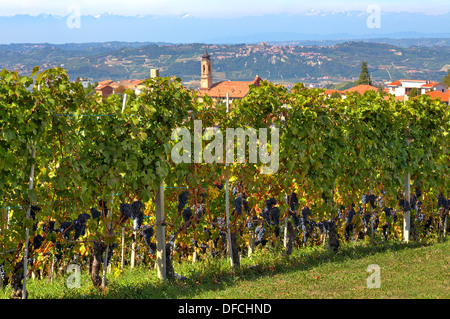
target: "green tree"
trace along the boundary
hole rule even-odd
[[[408,94],[409,97],[416,97],[420,95],[420,90],[419,90],[416,88],[412,88]]]
[[[380,82],[378,85],[378,92],[381,93],[383,92],[383,86]]]
[[[361,64],[361,70],[358,81],[356,82],[360,85],[363,84],[368,85],[372,85],[372,81],[369,74],[367,62],[363,61]]]
[[[447,73],[448,74],[444,76],[442,80],[442,83],[447,86],[450,86],[450,68]]]
[[[96,82],[95,84],[89,83],[88,84],[86,88],[84,88],[85,94],[85,96],[89,98],[95,95],[96,91],[95,88],[97,87],[98,83]]]
[[[330,98],[338,98],[338,99],[342,98],[341,94],[339,92],[335,91],[330,95]]]

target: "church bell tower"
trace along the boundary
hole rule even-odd
[[[203,89],[210,89],[212,86],[212,79],[211,62],[210,57],[205,48],[205,52],[202,56],[201,63],[201,83],[200,88]]]

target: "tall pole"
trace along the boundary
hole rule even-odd
[[[166,245],[165,230],[164,199],[164,183],[161,184],[157,193],[155,202],[156,210],[156,240],[157,250],[156,259],[157,273],[158,277],[164,281],[166,281]]]
[[[27,284],[27,265],[28,261],[29,245],[29,229],[30,228],[26,227],[26,234],[25,245],[23,268],[23,280],[22,299],[27,299],[26,282]],[[33,144],[32,155],[32,159],[30,175],[29,184],[29,191],[33,190],[34,172],[34,163],[36,152],[36,142],[35,140]],[[27,209],[26,218],[27,221],[30,217],[31,209],[31,200]]]
[[[22,299],[27,299],[26,282],[27,284],[27,268],[29,248],[29,229],[30,228],[26,227],[25,249],[24,253],[23,262],[23,282],[22,295]],[[33,143],[32,154],[32,160],[30,172],[29,186],[29,190],[30,192],[33,188],[34,178],[34,173],[35,167],[34,162],[36,154],[36,139]],[[26,216],[26,220],[30,219],[31,207],[31,202],[30,200],[29,206],[27,210]],[[40,84],[38,84],[37,90],[40,91]]]
[[[228,241],[227,239],[228,245],[228,251],[230,259],[231,265],[231,267],[234,267],[234,264],[232,250],[231,234],[230,227],[229,204],[229,177],[227,174],[226,184],[226,188],[225,186],[226,192],[226,217],[227,235]],[[229,110],[229,95],[230,94],[226,93],[226,111],[228,114]],[[227,162],[227,166],[228,168],[228,164]]]
[[[409,242],[410,232],[410,206],[408,203],[408,210],[404,212],[403,227],[404,240],[407,244]],[[405,200],[409,203],[410,203],[410,180],[409,163],[408,163],[405,174],[404,193]],[[406,139],[407,144],[409,149],[410,144],[410,140]]]
[[[107,260],[109,252],[109,243],[106,247],[104,258],[103,268],[102,281],[102,289],[104,290],[106,286],[106,280],[107,264]],[[112,192],[111,196],[110,205],[111,207],[108,213],[108,218],[109,220],[112,215],[112,214],[114,194]],[[112,231],[111,226],[112,226],[110,221],[108,221],[107,227],[107,231],[106,229],[108,236]]]
[[[122,272],[124,268],[124,258],[125,242],[125,227],[122,227],[121,244],[121,268]]]
[[[125,244],[125,227],[123,226],[122,225],[121,243],[121,268],[122,272],[124,268],[124,262]],[[127,95],[125,92],[123,99],[123,103],[121,112],[123,113],[125,109],[127,97]]]

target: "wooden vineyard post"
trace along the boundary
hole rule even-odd
[[[283,242],[284,246],[284,250],[286,251],[287,247],[288,229],[288,219],[287,215],[284,219],[284,238]]]
[[[372,204],[370,204],[370,213],[371,229],[371,237],[375,236],[374,235],[374,226],[373,209]],[[372,194],[372,188],[370,191],[370,194]]]
[[[404,240],[407,244],[409,242],[410,232],[410,211],[409,204],[407,206],[409,210],[405,211],[404,210],[403,229],[403,234]],[[405,175],[404,192],[405,201],[409,202],[410,204],[410,179],[409,164],[406,169]],[[410,143],[409,139],[406,140],[408,146],[409,148]]]
[[[371,235],[373,238],[374,234],[374,225],[373,214],[372,216],[373,212],[373,208],[371,206],[370,211],[371,209],[371,215],[370,213],[371,217]]]
[[[137,232],[133,227],[132,245],[131,254],[131,258],[130,265],[132,269],[135,267],[136,251],[136,244]]]
[[[448,213],[445,215],[444,223],[443,238],[445,239],[446,237],[447,227]]]
[[[253,229],[251,230],[249,230],[249,236],[248,253],[248,257],[251,257],[253,253],[255,250],[255,233]]]
[[[166,249],[165,226],[164,203],[164,185],[162,182],[156,195],[155,205],[156,211],[156,244],[157,248],[156,259],[157,273],[158,277],[164,281],[166,281]]]
[[[121,271],[123,271],[124,267],[124,258],[125,242],[125,227],[122,227],[121,244]]]
[[[122,229],[121,240],[121,271],[123,271],[124,267],[124,260],[125,242],[125,228],[123,225]],[[125,92],[123,99],[123,103],[121,112],[123,113],[125,109],[127,97],[127,95]]]
[[[226,199],[225,197],[226,203],[226,220],[227,234],[228,252],[230,259],[231,267],[234,268],[234,264],[232,250],[231,234],[230,227],[229,205],[229,176],[227,176],[225,190],[226,188]],[[228,114],[229,110],[229,95],[230,94],[226,93],[226,111]],[[228,167],[228,162],[227,165]]]
[[[28,254],[29,250],[29,229],[30,228],[26,227],[25,249],[24,253],[23,262],[23,282],[22,295],[22,299],[27,299],[27,289],[26,291],[27,275]],[[32,159],[30,175],[29,184],[29,191],[33,190],[34,174],[34,161],[36,153],[36,142],[35,140],[33,144],[32,155]],[[26,216],[26,220],[30,219],[31,207],[31,200],[30,202],[27,211]]]
[[[0,229],[0,235],[3,235],[4,231],[4,227],[6,227],[7,223],[6,212],[5,207],[2,206],[1,208],[1,212]]]
[[[24,259],[23,266],[23,280],[22,299],[27,299],[26,283],[27,279],[27,265],[28,261],[29,243],[29,229],[30,228],[26,227],[26,232],[25,247],[23,261]],[[32,160],[30,172],[29,186],[29,190],[30,192],[33,188],[34,178],[34,169],[35,167],[34,162],[36,154],[36,139],[33,143],[32,156]],[[27,210],[26,219],[27,221],[30,217],[31,209],[31,202],[30,200],[29,206]],[[36,90],[40,91],[40,84],[39,83]]]
[[[106,286],[106,282],[107,264],[107,260],[109,252],[109,244],[107,244],[104,257],[103,268],[102,282],[101,287],[102,285],[102,290],[104,290]],[[112,194],[111,197],[110,205],[111,207],[108,214],[108,220],[112,215],[112,214],[114,194]],[[107,229],[108,230],[106,230],[108,234],[111,232],[111,222],[108,222]]]

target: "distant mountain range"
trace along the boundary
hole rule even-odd
[[[0,16],[0,43],[77,43],[119,41],[134,42],[195,43],[229,44],[290,41],[355,40],[381,38],[393,39],[420,38],[450,38],[449,24],[450,14],[430,15],[419,13],[405,13],[381,12],[379,28],[370,28],[368,12],[352,12],[326,13],[318,11],[313,13],[292,15],[280,14],[234,18],[208,19],[195,18],[189,15],[177,16],[122,16],[106,14],[95,16],[80,16],[79,29],[70,23],[70,17],[41,14],[37,16],[26,15]]]

